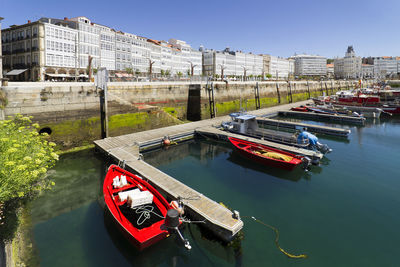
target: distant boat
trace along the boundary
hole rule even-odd
[[[288,170],[293,170],[297,166],[302,163],[307,163],[306,157],[295,155],[291,153],[283,151],[260,144],[232,137],[229,137],[229,141],[235,146],[242,155],[259,163]]]
[[[103,186],[103,191],[105,203],[120,229],[127,238],[140,250],[150,246],[167,237],[169,233],[164,223],[164,219],[167,215],[167,211],[173,208],[170,205],[162,195],[148,183],[139,177],[115,165],[111,165],[106,175]]]

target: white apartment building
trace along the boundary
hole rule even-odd
[[[0,84],[1,82],[1,81],[3,77],[2,62],[2,49],[0,49]],[[1,35],[1,22],[3,19],[4,18],[0,17],[0,48],[2,48],[2,44],[1,43],[2,41],[1,38],[2,40]]]
[[[107,68],[109,70],[115,70],[116,65],[116,61],[115,56],[116,58],[115,47],[115,31],[109,27],[94,23],[94,25],[98,30],[100,37],[100,58],[99,67]]]
[[[247,75],[258,76],[263,74],[263,57],[260,55],[255,55],[251,53],[245,53],[238,51],[229,51],[229,48],[222,51],[207,50],[203,52],[203,69],[204,75],[211,76],[217,75],[221,77],[222,76],[242,76]]]
[[[361,68],[362,72],[362,77],[365,78],[370,78],[374,77],[374,66],[370,64],[362,64]]]
[[[400,72],[398,66],[398,60],[394,57],[389,57],[385,56],[383,57],[377,57],[373,59],[374,72],[374,76],[377,78],[383,78],[395,75]]]
[[[2,32],[1,37],[2,41],[1,48],[4,55],[2,65],[7,73],[14,70],[11,74],[17,80],[39,80],[59,78],[68,79],[77,78],[82,79],[88,77],[88,69],[89,57],[92,57],[92,68],[104,67],[115,72],[128,69],[132,69],[134,73],[148,73],[151,65],[153,74],[160,74],[161,70],[168,71],[172,76],[177,74],[188,75],[193,65],[193,75],[200,75],[202,68],[202,53],[193,49],[190,45],[181,40],[171,39],[170,43],[157,41],[115,30],[103,25],[91,22],[87,17],[70,18],[61,19],[45,18],[19,26],[14,25]]]
[[[340,79],[347,78],[353,79],[362,77],[362,70],[361,65],[362,61],[361,57],[356,57],[354,51],[353,46],[348,46],[346,53],[344,58],[335,59],[334,62],[334,69],[335,77]]]
[[[295,63],[294,62],[295,70],[295,75],[300,76],[326,76],[327,74],[327,70],[326,65],[327,61],[326,57],[315,55],[309,55],[304,54],[300,55],[296,55],[291,57],[290,59],[293,59]]]
[[[149,61],[151,54],[150,44],[145,37],[137,36],[136,35],[132,37],[132,63],[133,69],[135,72],[142,73],[147,73],[148,71],[149,65]]]
[[[89,63],[89,56],[93,57],[92,64],[92,68],[98,68],[100,64],[99,65],[100,59],[100,33],[99,28],[94,25],[87,17],[78,17],[69,19],[71,21],[76,22],[76,28],[78,31],[78,56],[79,54],[78,68],[86,68]]]
[[[46,23],[44,24],[45,36],[45,65],[49,67],[56,67],[75,68],[77,63],[76,59],[77,55],[76,51],[77,37],[77,31],[59,23],[55,24]],[[66,73],[65,69],[63,74],[67,74]]]
[[[273,78],[278,79],[286,79],[292,75],[294,74],[294,60],[290,59],[287,59],[269,55],[263,55],[263,61],[264,75],[268,74],[272,76]]]

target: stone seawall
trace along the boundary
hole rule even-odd
[[[33,116],[35,121],[51,130],[51,138],[65,148],[84,144],[100,138],[100,117],[99,92],[92,83],[59,83],[45,82],[43,83],[11,83],[1,89],[0,108],[0,120],[18,113]],[[152,83],[109,83],[109,96],[108,101],[110,121],[110,135],[112,136],[176,124],[181,120],[186,120],[186,112],[189,93],[189,82],[154,82]],[[304,81],[278,82],[268,81],[258,83],[261,107],[266,107],[278,104],[304,100],[311,96],[315,96],[332,93],[341,89],[347,89],[353,87],[358,81],[324,81],[320,82],[312,81]],[[255,90],[256,82],[214,82],[214,91],[217,115],[224,115],[234,111],[238,111],[241,107],[250,110],[255,108]],[[204,119],[210,117],[209,111],[208,92],[206,88],[206,83],[200,83],[200,117]],[[365,81],[364,86],[368,85]]]

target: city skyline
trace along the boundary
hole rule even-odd
[[[184,40],[197,49],[202,44],[205,48],[220,50],[229,47],[234,50],[285,57],[304,53],[325,56],[329,58],[342,57],[348,45],[353,45],[357,55],[362,57],[375,56],[395,56],[400,55],[397,43],[400,39],[397,35],[389,36],[395,31],[394,14],[400,4],[393,1],[360,1],[325,3],[310,1],[280,3],[259,1],[241,3],[241,1],[219,2],[204,1],[201,5],[189,5],[181,0],[173,4],[154,1],[150,3],[124,3],[124,8],[109,5],[107,1],[86,2],[70,1],[68,5],[62,8],[53,5],[47,0],[33,4],[25,0],[17,2],[3,0],[1,6],[3,21],[3,29],[15,24],[23,24],[30,20],[34,21],[42,17],[53,17],[57,18],[85,16],[97,23],[109,26],[119,30],[158,40],[166,40],[173,38]]]

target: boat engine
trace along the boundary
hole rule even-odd
[[[329,148],[327,144],[322,144],[318,142],[316,144],[316,148],[322,153],[324,154],[329,153],[333,150]]]
[[[302,159],[303,164],[302,168],[306,171],[309,171],[311,164],[312,163],[310,158],[306,156],[305,155]]]
[[[176,231],[183,242],[186,249],[187,248],[189,251],[191,248],[191,246],[188,240],[183,237],[178,228],[178,227],[180,224],[180,219],[178,210],[174,209],[171,209],[167,211],[166,217],[164,223],[166,227],[167,227],[169,231],[174,230]]]

